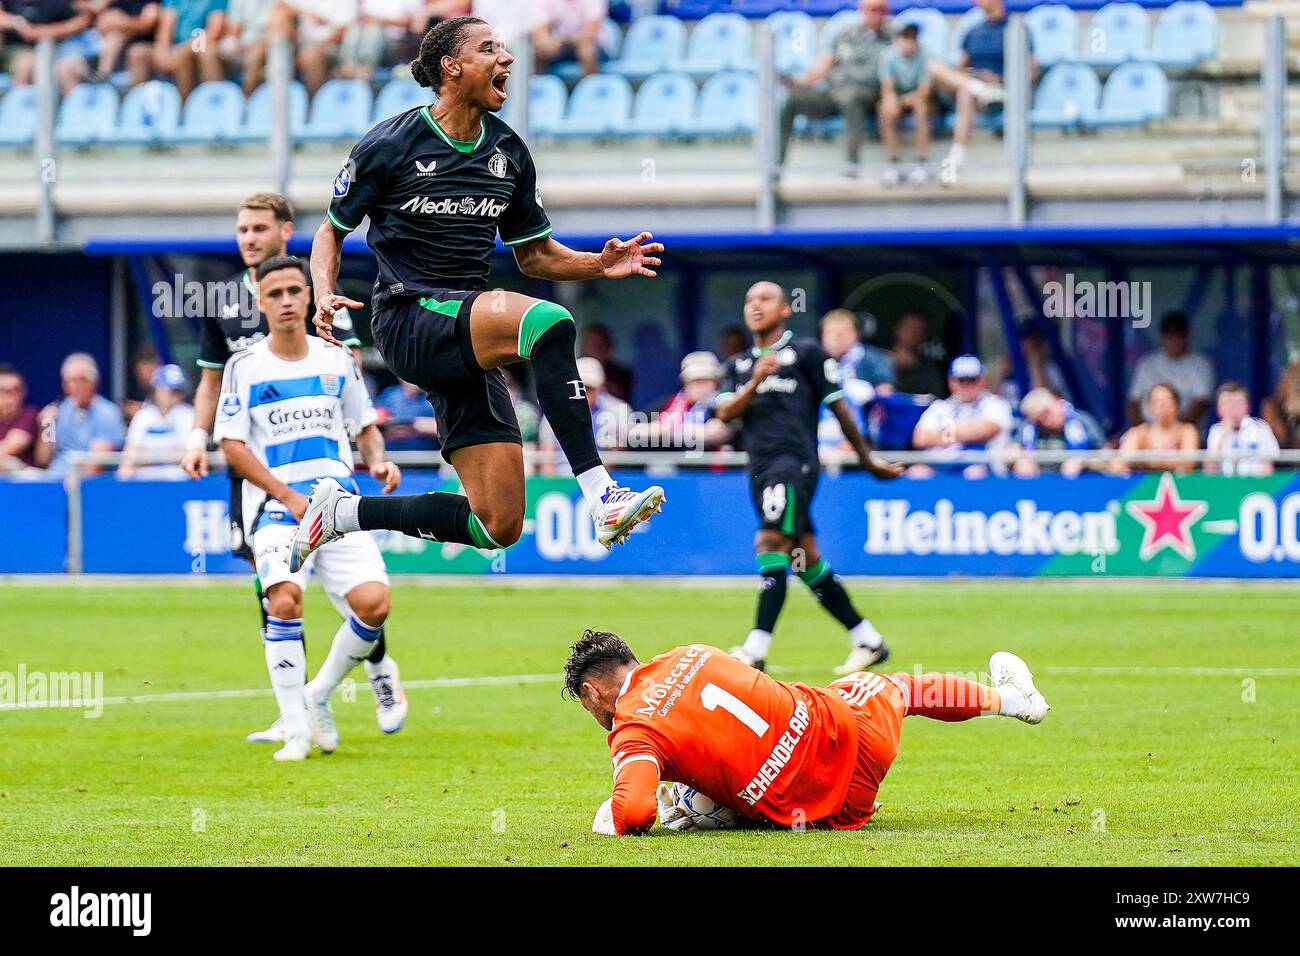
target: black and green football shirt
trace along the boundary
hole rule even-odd
[[[367,240],[378,261],[375,298],[376,309],[391,299],[425,296],[439,289],[486,290],[491,258],[498,231],[505,246],[515,246],[549,236],[552,228],[541,203],[533,160],[521,137],[495,115],[483,114],[478,137],[469,143],[455,140],[444,131],[426,106],[380,122],[357,143],[335,181],[328,217],[335,228],[349,233],[369,216]]]
[[[758,472],[778,458],[793,457],[816,468],[818,463],[817,431],[821,406],[842,397],[838,364],[828,355],[817,341],[811,338],[796,338],[789,329],[768,349],[755,348],[731,357],[725,365],[721,392],[714,401],[721,403],[751,379],[755,362],[765,354],[776,353],[778,369],[761,383],[740,420],[746,450],[750,457],[750,471]]]

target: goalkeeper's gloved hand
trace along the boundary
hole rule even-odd
[[[670,831],[679,832],[694,829],[690,813],[686,807],[677,802],[677,793],[675,785],[671,783],[660,783],[657,789],[657,799],[659,807],[659,819],[661,824]]]

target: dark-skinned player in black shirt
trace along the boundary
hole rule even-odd
[[[329,339],[335,311],[358,304],[334,292],[344,235],[369,217],[367,240],[378,261],[372,324],[376,345],[393,373],[427,391],[435,410],[443,452],[463,484],[465,495],[441,493],[389,498],[352,496],[328,479],[317,484],[293,545],[291,567],[298,567],[315,548],[350,530],[389,529],[436,541],[456,542],[487,550],[509,546],[522,534],[526,494],[520,433],[501,367],[528,358],[532,363],[538,400],[578,481],[595,522],[598,541],[607,548],[625,540],[635,526],[660,509],[664,492],[657,485],[638,492],[614,483],[598,457],[585,390],[575,364],[576,329],[572,315],[560,305],[513,292],[485,290],[497,233],[526,275],[555,281],[654,275],[663,247],[647,231],[628,241],[610,239],[600,253],[577,252],[554,240],[540,198],[533,161],[524,142],[494,114],[503,107],[513,58],[491,26],[477,17],[458,17],[438,23],[425,34],[411,72],[417,82],[438,92],[438,102],[383,121],[358,142],[336,180],[328,214],[314,238],[311,260],[318,334]]]
[[[819,478],[817,431],[820,407],[828,404],[867,471],[879,479],[894,479],[903,473],[899,466],[873,458],[840,389],[838,365],[813,338],[796,338],[787,326],[793,310],[782,286],[766,281],[753,284],[744,298],[744,320],[753,337],[753,349],[728,359],[715,411],[719,420],[740,422],[749,459],[751,489],[760,524],[754,543],[761,581],[755,625],[744,644],[731,653],[762,671],[765,666],[775,625],[785,600],[787,576],[792,566],[825,610],[849,631],[852,646],[848,659],[836,672],[853,673],[886,661],[889,653],[876,629],[856,611],[846,591],[819,551],[811,519],[811,503]]]

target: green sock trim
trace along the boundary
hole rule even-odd
[[[464,303],[460,300],[453,300],[441,301],[431,297],[427,297],[418,300],[418,305],[427,310],[453,318],[457,317]]]
[[[476,547],[482,550],[500,550],[501,546],[489,535],[481,521],[471,512],[469,516],[468,526],[469,534]]]
[[[795,497],[795,486],[791,483],[786,483],[786,497],[785,510],[782,527],[783,533],[788,537],[795,538],[794,527],[796,502]]]
[[[526,310],[520,321],[517,351],[521,358],[529,358],[537,342],[546,331],[559,322],[566,320],[573,322],[573,316],[567,309],[558,304],[543,300],[535,303]]]
[[[798,572],[798,576],[809,588],[817,586],[823,579],[829,575],[831,570],[828,564],[824,558],[820,558],[813,566]]]
[[[782,552],[759,552],[756,557],[758,567],[761,573],[779,570],[789,570],[791,563],[790,556]]]

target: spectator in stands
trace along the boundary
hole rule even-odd
[[[35,45],[43,39],[55,40],[55,77],[60,90],[65,93],[88,75],[90,62],[99,52],[99,35],[92,30],[93,16],[75,0],[4,0],[0,12],[0,35],[10,34],[16,39],[15,50],[8,66],[15,86],[34,83]]]
[[[831,357],[837,361],[842,378],[859,380],[886,394],[893,389],[895,376],[890,354],[884,350],[863,341],[858,316],[847,308],[831,309],[820,319],[819,326],[822,346]]]
[[[108,79],[117,70],[126,51],[126,62],[131,69],[131,79],[134,84],[148,80],[151,42],[156,32],[161,9],[158,0],[85,0],[83,8],[94,16],[94,29],[101,37],[96,70],[99,78]]]
[[[1250,416],[1250,396],[1244,385],[1233,380],[1221,384],[1216,393],[1216,407],[1219,421],[1210,428],[1206,445],[1207,452],[1224,456],[1222,463],[1210,460],[1205,461],[1205,471],[1211,473],[1221,472],[1229,476],[1266,477],[1274,472],[1274,458],[1280,449],[1277,439],[1269,425],[1259,418]]]
[[[895,32],[892,45],[881,54],[879,70],[881,91],[878,111],[879,128],[888,164],[883,175],[884,183],[889,186],[897,185],[903,178],[900,162],[900,142],[899,129],[903,116],[910,112],[915,120],[915,146],[916,162],[907,175],[908,181],[919,185],[929,179],[927,167],[929,152],[933,95],[932,82],[927,71],[919,40],[919,31],[916,23],[908,23]]]
[[[665,404],[654,421],[636,425],[629,429],[629,448],[683,448],[699,450],[716,448],[730,441],[731,431],[728,425],[715,417],[713,407],[723,375],[722,365],[713,353],[706,351],[688,353],[681,361],[679,377],[681,387]]]
[[[894,371],[894,384],[898,391],[910,394],[944,395],[944,378],[941,361],[934,358],[939,346],[932,342],[928,317],[920,310],[908,310],[899,316],[894,328],[890,356]]]
[[[427,25],[423,0],[359,0],[358,20],[349,26],[343,37],[339,54],[338,76],[372,81],[377,67],[384,63],[412,59],[417,52],[412,41],[418,28],[417,19]]]
[[[1274,393],[1263,400],[1261,407],[1261,417],[1270,425],[1281,447],[1288,448],[1300,448],[1300,359],[1289,363],[1280,376]]]
[[[162,0],[162,9],[155,34],[151,65],[154,72],[170,78],[184,99],[199,82],[217,81],[224,78],[224,69],[219,52],[220,40],[224,30],[227,0]]]
[[[1004,0],[975,0],[976,5],[985,11],[985,19],[969,30],[963,38],[958,62],[955,68],[936,56],[927,62],[927,68],[939,90],[955,95],[954,139],[946,163],[949,172],[955,172],[963,163],[974,125],[976,114],[980,109],[1001,103],[1005,97],[1003,86],[1005,29],[1007,24],[1007,13]]]
[[[187,477],[178,463],[184,452],[194,419],[194,408],[187,400],[187,382],[179,366],[170,364],[157,367],[151,378],[152,388],[151,398],[132,419],[126,435],[123,458],[117,477],[126,480],[133,479],[180,480]],[[159,456],[169,456],[172,462],[157,462]],[[156,459],[141,465],[141,459]]]
[[[1042,335],[1032,330],[1028,330],[1019,335],[1022,355],[1026,368],[1030,390],[1042,388],[1061,396],[1068,395],[1068,390],[1061,367],[1051,358],[1047,343]],[[1014,365],[1009,350],[1000,362],[999,374],[995,379],[1001,378],[993,390],[1006,399],[1015,407],[1022,399],[1019,383],[1014,376]]]
[[[1087,413],[1077,409],[1069,402],[1044,387],[1036,387],[1027,393],[1020,405],[1023,421],[1016,434],[1016,444],[1022,449],[1029,451],[1078,451],[1101,448],[1106,440],[1098,423]],[[1082,458],[1072,458],[1062,463],[1037,463],[1033,457],[1018,457],[1013,466],[1013,473],[1021,477],[1035,477],[1043,471],[1059,471],[1064,477],[1075,477],[1083,470],[1084,462]]]
[[[149,343],[135,350],[130,359],[131,378],[128,383],[126,400],[121,404],[128,423],[151,396],[154,388],[153,378],[155,373],[163,364],[155,348]]]
[[[940,459],[966,451],[985,451],[994,456],[1008,448],[1013,419],[1010,404],[988,391],[984,364],[976,355],[966,354],[954,359],[949,368],[948,383],[951,396],[928,405],[913,431],[913,446],[919,450],[930,450]],[[991,464],[917,464],[907,470],[911,477],[930,477],[937,471],[958,471],[966,478],[982,478],[992,472],[1005,473],[1005,463],[995,457]]]
[[[815,119],[838,115],[843,116],[846,128],[846,161],[855,166],[858,161],[865,119],[876,110],[880,97],[880,60],[890,43],[886,22],[887,0],[860,0],[861,21],[840,30],[830,45],[806,73],[793,84],[780,116],[780,160],[784,164],[793,132],[795,119],[799,114]]]
[[[1153,386],[1146,395],[1145,407],[1149,408],[1149,419],[1132,427],[1122,436],[1119,448],[1120,452],[1161,451],[1195,451],[1199,449],[1199,433],[1195,426],[1179,418],[1180,398],[1178,390],[1172,384],[1160,383]],[[1116,474],[1127,475],[1132,470],[1168,470],[1186,474],[1194,469],[1195,462],[1171,462],[1131,460],[1116,460],[1110,469]]]
[[[41,413],[38,440],[35,455],[37,467],[47,467],[54,474],[66,474],[71,466],[68,455],[79,452],[105,452],[119,450],[126,434],[122,412],[110,401],[98,393],[100,380],[98,367],[93,357],[86,353],[72,353],[62,362],[61,377],[65,397],[61,402],[47,406]],[[99,465],[83,468],[82,474],[98,474],[102,469]]]
[[[723,362],[735,355],[747,351],[750,347],[747,331],[743,326],[732,324],[723,329],[719,338],[718,354]]]
[[[241,75],[241,85],[246,95],[251,94],[265,79],[268,32],[272,10],[277,0],[229,0],[224,31],[219,42],[219,54],[225,69]]]
[[[0,363],[0,472],[18,470],[25,467],[33,467],[36,463],[34,452],[39,431],[38,412],[35,406],[26,404],[27,390],[25,379],[16,367],[7,363]]]
[[[1153,421],[1153,410],[1143,397],[1149,395],[1154,386],[1161,383],[1172,385],[1181,398],[1178,417],[1199,427],[1214,391],[1215,377],[1213,365],[1206,356],[1190,350],[1189,320],[1182,312],[1171,312],[1162,317],[1159,328],[1160,351],[1147,352],[1137,363],[1130,387],[1128,407],[1129,421],[1134,424]]]
[[[430,451],[439,449],[437,424],[433,407],[422,389],[406,381],[400,381],[380,392],[374,403],[387,448],[394,451]]]
[[[584,357],[577,360],[578,373],[585,389],[587,403],[592,413],[593,429],[597,447],[601,449],[619,448],[623,443],[623,437],[628,434],[631,410],[628,404],[606,390],[606,374],[599,361],[591,357]],[[541,464],[538,473],[545,475],[568,474],[569,467],[549,422],[543,418],[539,431],[538,446],[540,452],[552,454],[556,457]]]
[[[611,331],[604,323],[590,323],[584,330],[580,355],[597,359],[604,371],[604,389],[615,398],[625,401],[629,400],[632,391],[633,373],[630,367],[619,362],[614,356],[614,343]]]
[[[309,94],[313,95],[328,80],[345,32],[357,19],[358,0],[280,0],[272,10],[268,34],[270,38],[285,36],[294,41],[296,52],[296,66],[300,77]]]
[[[600,32],[608,13],[608,0],[539,0],[541,18],[532,31],[532,39],[536,72],[543,72],[554,63],[567,60],[578,60],[584,76],[598,72],[600,57]]]

